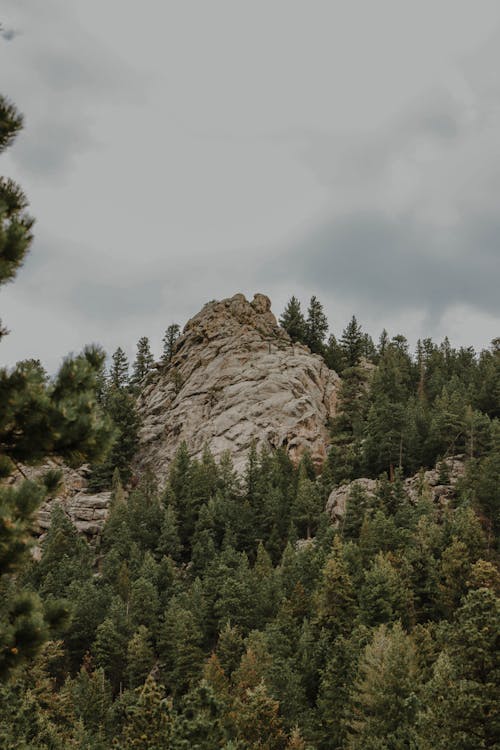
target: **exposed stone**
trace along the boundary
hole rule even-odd
[[[376,490],[377,480],[366,478],[359,478],[348,483],[341,485],[332,491],[327,501],[326,509],[333,520],[338,521],[345,515],[347,500],[351,492],[356,486],[361,488],[368,496],[373,496]]]
[[[218,460],[227,450],[231,454],[236,470],[242,470],[252,443],[271,448],[284,447],[295,462],[308,450],[318,466],[324,461],[328,442],[327,422],[334,412],[339,379],[336,373],[328,369],[323,360],[301,344],[293,344],[285,331],[278,326],[269,298],[257,293],[251,303],[241,294],[237,294],[231,298],[209,303],[187,323],[170,364],[153,375],[143,390],[138,403],[143,422],[140,438],[140,447],[136,465],[138,470],[151,468],[161,480],[165,479],[170,462],[184,440],[192,457],[200,457],[206,445]]]
[[[106,492],[87,494],[86,490],[89,467],[85,465],[77,469],[73,469],[64,464],[60,459],[52,458],[35,467],[23,465],[20,471],[15,472],[9,479],[10,483],[15,484],[25,478],[32,480],[40,479],[47,471],[56,469],[62,471],[62,481],[61,486],[56,496],[48,500],[39,508],[36,519],[35,532],[42,536],[50,526],[51,514],[56,503],[61,505],[78,531],[92,537],[100,534],[108,515],[111,499],[111,492]]]
[[[430,498],[434,502],[445,505],[456,496],[456,484],[465,474],[465,459],[464,455],[457,455],[446,459],[433,469],[421,472],[404,480],[404,488],[411,502],[415,504],[423,494]],[[368,497],[374,497],[377,487],[377,481],[373,479],[360,478],[340,486],[332,491],[327,501],[326,510],[335,522],[339,522],[345,513],[347,500],[352,490],[357,486],[362,488]],[[441,481],[445,478],[446,482]]]

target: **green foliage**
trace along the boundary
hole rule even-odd
[[[58,455],[73,465],[100,458],[107,448],[111,431],[109,422],[100,412],[97,395],[98,377],[104,361],[104,353],[96,347],[88,347],[80,356],[66,358],[55,377],[49,380],[39,362],[32,360],[22,362],[12,369],[0,368],[0,474],[5,480],[20,463],[37,463],[49,456]],[[45,606],[29,591],[14,592],[14,576],[26,558],[31,542],[30,533],[34,511],[47,494],[55,491],[59,478],[53,473],[46,476],[42,486],[30,482],[0,487],[0,589],[2,593],[0,609],[0,679],[4,679],[18,664],[34,655],[64,614],[62,605],[47,601]],[[27,202],[22,190],[12,180],[1,177],[0,182],[0,284],[12,280],[22,264],[31,245],[33,221],[26,212]],[[0,95],[0,153],[9,146],[22,126],[22,117],[8,100]],[[0,326],[0,337],[7,332]]]
[[[305,342],[309,347],[313,353],[323,354],[324,350],[324,343],[328,327],[328,322],[323,310],[323,306],[315,296],[311,296],[307,314],[305,330]]]
[[[136,406],[135,397],[126,387],[125,382],[112,372],[102,395],[102,408],[114,427],[114,434],[110,449],[104,461],[93,464],[89,484],[91,490],[98,491],[111,488],[114,473],[118,471],[122,481],[126,483],[131,479],[131,462],[137,449],[140,421]],[[123,382],[119,387],[114,382]]]
[[[418,684],[417,662],[415,648],[411,640],[405,633],[400,624],[396,623],[390,630],[384,624],[375,630],[371,641],[366,647],[361,657],[351,699],[351,706],[347,715],[348,738],[345,747],[351,750],[381,750],[387,748],[398,750],[405,748],[416,748],[415,737],[415,727],[418,705],[418,699],[415,689]]]
[[[170,745],[169,740],[172,728],[172,720],[171,711],[162,686],[157,684],[154,677],[150,674],[143,685],[137,688],[135,692],[135,699],[128,709],[126,721],[118,747],[124,750],[162,750]]]
[[[133,374],[130,382],[131,386],[137,388],[144,379],[151,371],[154,365],[154,358],[151,351],[148,337],[142,337],[138,340],[136,358],[133,367]]]
[[[338,341],[332,334],[325,348],[327,324],[321,304],[313,296],[305,322],[297,298],[291,298],[281,321],[294,341],[304,341],[341,374],[328,458],[320,472],[307,453],[295,467],[285,451],[249,450],[245,471],[238,477],[227,455],[218,464],[207,449],[195,460],[183,443],[170,466],[167,484],[159,488],[154,475],[130,476],[138,429],[135,398],[152,365],[147,339],[142,338],[131,382],[123,349],[116,351],[106,377],[101,353],[90,351],[64,364],[60,374],[51,380],[37,361],[20,362],[15,371],[17,392],[8,390],[12,373],[0,372],[0,385],[16,396],[0,415],[0,436],[7,435],[0,470],[8,479],[16,463],[59,451],[68,460],[97,457],[110,419],[114,426],[114,441],[105,461],[93,462],[92,488],[112,488],[111,510],[100,540],[92,548],[77,534],[60,505],[56,508],[38,560],[26,561],[33,511],[44,498],[56,495],[61,475],[50,471],[40,483],[3,484],[0,490],[0,676],[0,745],[24,748],[144,748],[252,750],[321,750],[365,748],[399,750],[496,748],[498,732],[498,543],[499,511],[498,342],[482,354],[422,340],[413,359],[403,336],[382,335],[377,349],[353,317]],[[333,524],[323,511],[331,489],[365,475],[378,481],[353,483],[348,490],[344,517]],[[168,328],[162,362],[168,365],[176,346],[178,326]],[[57,637],[28,669],[19,666],[23,659],[34,657],[44,639]],[[451,483],[465,461],[465,474],[451,491],[428,485]],[[423,471],[439,463],[437,480]],[[12,429],[18,415],[25,434]],[[404,478],[421,470],[418,481]]]
[[[365,344],[361,327],[358,323],[354,315],[342,334],[340,341],[340,345],[345,363],[347,367],[357,367],[364,352]]]
[[[301,311],[300,301],[294,296],[292,296],[279,320],[280,325],[289,335],[293,342],[299,342],[304,343],[306,338],[306,323],[303,315]]]
[[[161,360],[163,364],[168,364],[171,360],[175,351],[176,344],[180,334],[180,326],[177,324],[170,324],[167,328],[164,336],[162,340],[163,348],[162,356]]]

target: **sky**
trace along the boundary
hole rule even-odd
[[[25,128],[13,146],[0,157],[0,173],[15,178],[27,193],[36,222],[33,249],[14,283],[0,289],[0,317],[11,333],[0,342],[0,358],[4,365],[35,356],[52,372],[66,354],[95,341],[111,353],[120,344],[132,358],[138,337],[149,336],[157,357],[164,329],[172,322],[185,323],[205,302],[242,292],[251,299],[255,292],[268,293],[278,316],[292,293],[301,298],[304,310],[313,293],[322,301],[333,333],[339,336],[353,313],[375,339],[384,327],[393,335],[403,333],[413,345],[420,336],[449,337],[455,346],[486,347],[500,332],[500,3],[496,0],[300,0],[145,0],[141,3],[124,0],[0,0],[0,88],[25,115]]]

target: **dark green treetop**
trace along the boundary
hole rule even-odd
[[[300,301],[293,295],[287,304],[283,313],[279,320],[281,326],[289,335],[293,342],[304,342],[306,334],[306,325],[304,317],[301,311]]]

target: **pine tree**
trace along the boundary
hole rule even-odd
[[[339,344],[334,334],[330,334],[324,354],[325,361],[329,368],[340,374],[342,373],[346,365],[342,348]]]
[[[177,750],[187,750],[192,748],[198,750],[212,750],[228,746],[224,743],[228,736],[223,726],[226,720],[225,713],[225,707],[216,695],[211,685],[203,679],[199,685],[188,693],[183,699],[181,709],[175,720],[172,732],[171,747]]]
[[[114,433],[109,452],[104,461],[93,464],[89,484],[90,489],[96,491],[111,488],[114,472],[118,470],[121,480],[127,484],[132,475],[131,463],[137,449],[140,420],[134,397],[124,385],[117,387],[111,378],[111,385],[108,389],[104,399],[104,410],[114,427]]]
[[[98,669],[91,671],[89,663],[86,659],[75,678],[67,680],[63,689],[65,694],[70,697],[76,713],[82,721],[89,735],[91,746],[101,747],[101,743],[104,739],[104,732],[107,715],[112,703],[111,687],[102,670]]]
[[[153,368],[154,364],[154,358],[151,351],[148,337],[143,336],[138,340],[136,358],[133,365],[133,374],[130,382],[132,386],[137,387],[144,379]]]
[[[390,631],[386,625],[381,625],[374,633],[372,641],[366,647],[360,661],[358,675],[354,687],[351,710],[348,719],[348,738],[346,746],[350,750],[378,750],[382,748],[415,748],[417,708],[418,674],[415,648],[409,637],[404,632],[400,624],[396,623]]]
[[[289,335],[293,342],[299,342],[304,343],[306,336],[306,325],[304,317],[301,311],[300,301],[293,295],[287,304],[283,313],[279,320],[280,325]]]
[[[366,372],[360,367],[348,367],[343,370],[341,383],[338,396],[338,404],[335,416],[331,423],[331,444],[328,456],[328,463],[334,483],[339,483],[345,480],[351,480],[361,475],[362,443],[364,438],[367,406],[367,379]]]
[[[118,347],[112,356],[112,364],[110,370],[109,377],[110,385],[116,389],[123,389],[128,385],[129,379],[129,365],[128,360],[122,348]]]
[[[457,750],[468,750],[472,748],[497,748],[500,731],[500,709],[498,627],[500,619],[500,601],[491,590],[481,588],[471,591],[463,601],[462,607],[455,611],[454,621],[445,631],[445,646],[435,663],[432,676],[423,691],[423,704],[419,724],[419,746],[424,750],[446,750],[451,747]]]
[[[110,432],[109,425],[99,412],[97,404],[97,376],[102,366],[104,354],[98,348],[87,348],[81,356],[66,358],[55,378],[48,381],[41,367],[28,363],[21,363],[12,370],[0,369],[0,477],[8,477],[20,462],[35,463],[48,456],[58,455],[75,465],[101,456],[106,449]],[[23,592],[18,595],[13,591],[11,575],[15,573],[31,545],[31,525],[34,512],[49,490],[48,479],[45,486],[26,481],[17,487],[0,487],[0,582],[9,592],[0,605],[0,678],[4,677],[18,663],[34,654],[48,634],[50,623],[47,617],[56,615],[55,609],[44,614],[41,604],[33,595]],[[23,262],[31,244],[33,221],[25,211],[27,202],[20,188],[11,180],[0,177],[0,285],[12,280]],[[9,146],[22,126],[22,117],[11,103],[0,95],[0,153]],[[7,332],[0,326],[0,336]]]
[[[240,628],[227,621],[220,633],[216,649],[216,653],[221,666],[228,677],[230,677],[239,664],[244,650],[244,643]]]
[[[144,684],[135,691],[136,699],[129,709],[120,744],[123,750],[163,750],[169,747],[173,721],[172,709],[166,698],[163,687],[157,684],[153,676],[149,674]]]
[[[321,303],[315,296],[312,296],[309,304],[306,325],[305,342],[309,347],[313,353],[323,354],[325,337],[328,330],[328,322]]]
[[[369,570],[365,572],[364,581],[359,593],[360,616],[362,621],[367,625],[371,627],[386,623],[391,623],[398,619],[406,619],[409,611],[411,602],[410,593],[405,587],[397,570],[386,555],[379,553],[373,561]]]
[[[170,602],[164,616],[164,620],[160,627],[160,632],[158,638],[158,647],[162,672],[166,685],[175,696],[180,696],[188,690],[200,675],[203,656],[201,649],[202,634],[195,616],[191,611],[186,609],[174,598]]]
[[[129,642],[127,648],[127,674],[130,687],[135,688],[143,684],[152,668],[155,658],[151,642],[151,635],[148,629],[144,625],[140,625]]]
[[[161,524],[161,531],[157,549],[159,554],[169,556],[174,560],[180,559],[181,547],[177,517],[175,510],[171,505],[167,505],[163,517]]]
[[[316,484],[308,478],[304,470],[302,470],[298,481],[297,492],[292,508],[292,517],[300,533],[305,535],[307,539],[310,539],[317,526],[320,515],[323,509],[323,503]]]
[[[344,549],[341,540],[336,537],[333,550],[327,559],[321,572],[321,578],[316,593],[316,609],[318,624],[335,636],[344,633],[351,623],[354,611],[355,601],[353,583],[344,559]]]
[[[162,357],[161,360],[163,364],[168,364],[171,360],[175,351],[176,343],[180,333],[180,326],[177,324],[172,324],[167,327],[162,341],[163,347]]]
[[[127,650],[127,646],[131,633],[125,605],[119,597],[114,597],[107,616],[97,628],[95,641],[92,647],[92,653],[95,657],[96,666],[101,667],[112,685],[115,694],[122,684],[125,674]]]
[[[32,231],[34,221],[25,210],[28,204],[25,196],[19,186],[9,178],[0,177],[0,285],[12,280],[23,263],[31,244],[33,238]],[[23,128],[23,117],[9,100],[0,94],[0,154],[11,145],[18,133]],[[2,330],[2,335],[7,332]]]
[[[340,345],[347,367],[354,367],[359,364],[361,358],[364,353],[366,344],[365,335],[362,331],[361,327],[358,323],[356,317],[352,316],[351,320],[343,332],[340,341]]]

